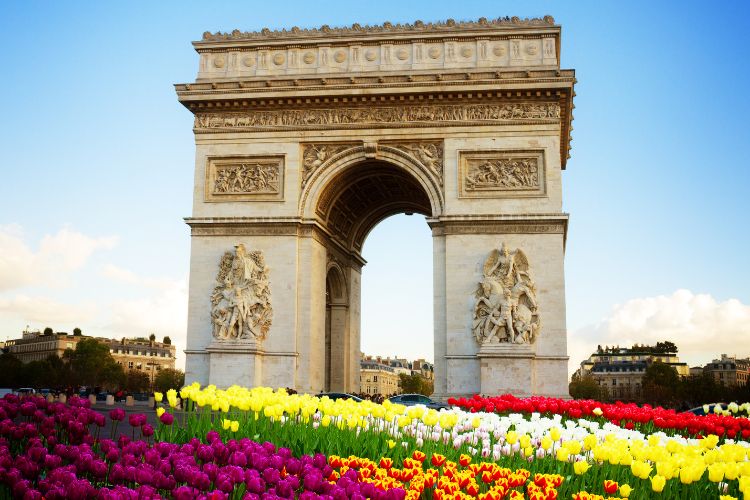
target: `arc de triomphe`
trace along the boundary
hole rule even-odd
[[[361,249],[368,232],[385,217],[402,212],[424,214],[433,234],[435,395],[441,397],[474,393],[567,396],[567,353],[563,264],[568,215],[562,212],[561,174],[568,157],[575,71],[560,69],[560,28],[550,16],[542,19],[503,18],[492,20],[350,27],[205,34],[194,46],[201,57],[196,82],[176,85],[179,101],[193,113],[196,153],[193,216],[186,219],[192,233],[186,379],[206,384],[289,387],[306,392],[329,390],[353,392],[359,389]]]

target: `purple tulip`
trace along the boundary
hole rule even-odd
[[[114,421],[120,421],[124,420],[125,416],[125,412],[122,408],[117,408],[110,411],[109,414],[110,419]]]
[[[168,412],[166,412],[161,415],[160,420],[162,423],[169,426],[170,424],[171,426],[174,421],[174,415]]]

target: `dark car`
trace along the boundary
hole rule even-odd
[[[407,406],[412,406],[420,404],[432,409],[440,410],[441,409],[449,409],[450,405],[433,400],[426,396],[419,394],[403,394],[387,398],[391,403],[400,404]]]
[[[108,394],[107,392],[101,392],[96,395],[96,401],[106,401]]]
[[[332,400],[346,399],[350,399],[356,402],[360,402],[363,400],[358,397],[351,394],[346,393],[332,392],[324,392],[326,393],[321,393],[317,395],[318,398],[327,397]]]

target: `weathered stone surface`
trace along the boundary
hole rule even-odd
[[[566,396],[567,356],[563,262],[568,216],[562,212],[562,171],[568,156],[574,73],[558,68],[560,29],[550,20],[509,20],[371,27],[207,35],[195,45],[201,56],[197,82],[176,86],[180,101],[195,114],[196,163],[193,214],[186,220],[192,231],[186,378],[204,383],[282,386],[308,392],[324,390],[358,391],[359,377],[361,250],[365,237],[378,222],[396,212],[424,214],[433,233],[435,386],[437,396],[506,392]],[[217,273],[224,254],[238,244],[265,257],[264,286],[273,291],[273,315],[264,335],[216,335],[216,319],[245,309],[210,302],[217,289]],[[503,328],[476,328],[497,308],[492,294],[478,293],[479,282],[497,282],[504,291],[505,278],[485,268],[489,252],[506,246],[524,269],[506,284],[519,295],[507,304],[510,320]],[[245,294],[256,290],[254,282],[240,282]],[[255,316],[261,309],[252,299]]]

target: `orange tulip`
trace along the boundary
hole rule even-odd
[[[393,466],[393,462],[391,458],[384,457],[380,459],[379,466],[384,469],[389,469]]]
[[[420,462],[420,463],[425,461],[426,455],[422,452],[418,450],[415,450],[412,455],[413,459]]]
[[[619,486],[617,482],[610,480],[605,480],[604,483],[604,489],[606,493],[611,495],[616,493],[618,490]]]
[[[464,467],[468,466],[471,462],[471,457],[465,454],[461,454],[459,459],[459,463]]]
[[[434,466],[439,467],[443,465],[446,461],[446,457],[442,455],[435,453],[433,453],[431,459],[431,464]]]

